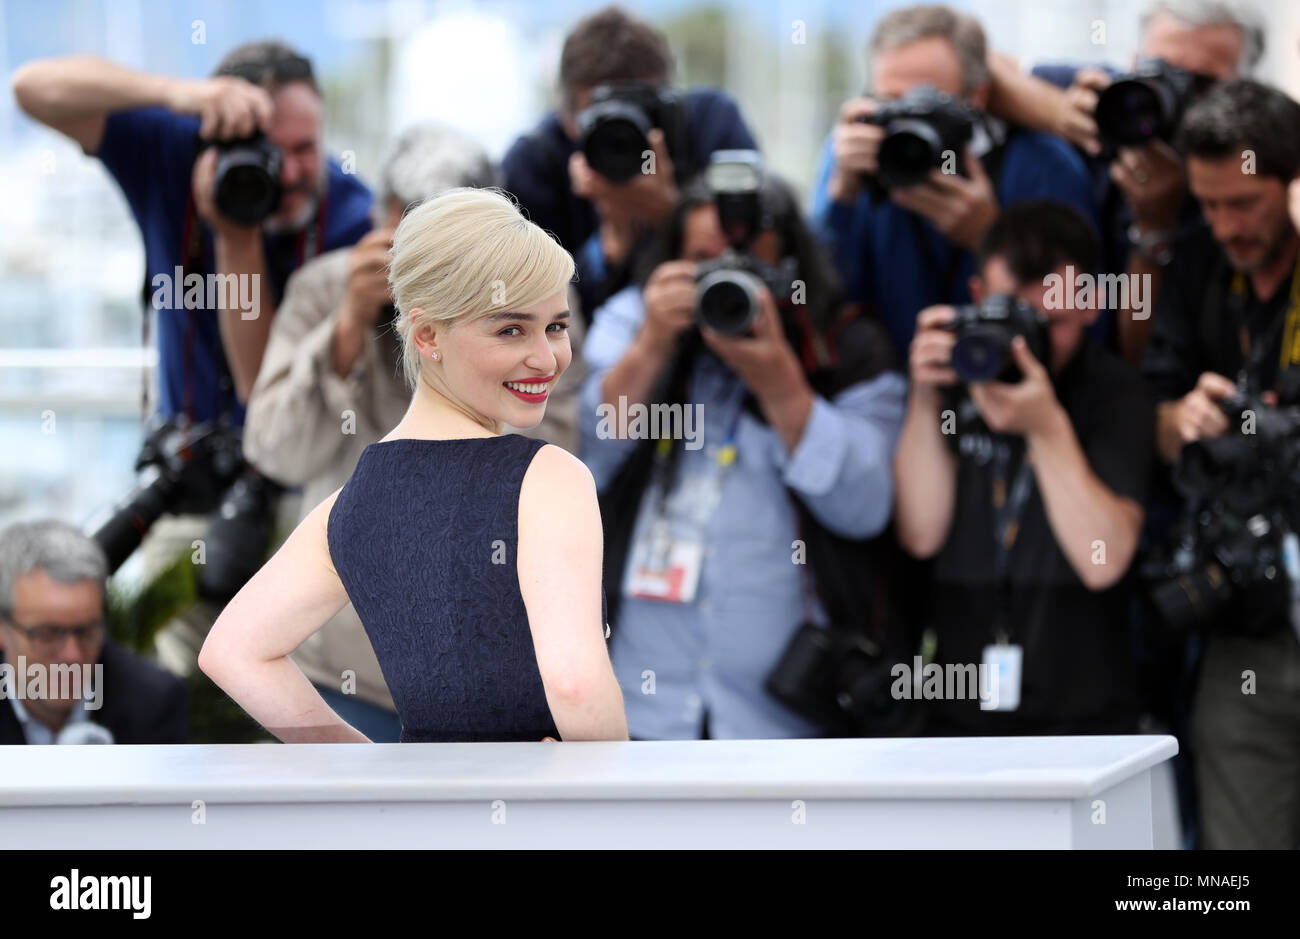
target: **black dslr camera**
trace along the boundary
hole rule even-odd
[[[1156,138],[1167,141],[1171,140],[1187,107],[1214,82],[1213,77],[1185,71],[1159,59],[1142,59],[1133,74],[1113,82],[1100,93],[1095,111],[1095,118],[1102,141],[1111,152],[1118,146],[1141,146]]]
[[[885,127],[885,136],[878,149],[876,183],[885,189],[915,185],[925,181],[933,169],[941,168],[947,151],[956,154],[956,165],[960,172],[963,151],[971,139],[978,116],[977,112],[966,104],[927,85],[921,85],[899,99],[881,102],[873,114],[859,118],[861,122]]]
[[[996,294],[988,297],[981,304],[957,306],[954,319],[946,326],[956,337],[950,365],[964,384],[992,381],[1013,383],[1024,378],[1011,353],[1011,342],[1017,336],[1023,336],[1036,359],[1045,363],[1051,353],[1047,319],[1031,305],[1008,294]]]
[[[251,137],[238,140],[212,142],[218,151],[213,193],[214,202],[222,214],[236,223],[247,226],[260,224],[278,209],[283,194],[280,179],[283,160],[283,152],[263,134],[259,133]]]
[[[242,454],[241,432],[225,423],[197,423],[185,426],[168,419],[158,423],[147,434],[136,462],[140,483],[97,527],[92,523],[92,537],[107,555],[109,574],[115,572],[138,547],[151,527],[164,514],[215,514],[205,537],[205,559],[198,583],[199,595],[219,603],[229,600],[260,566],[270,540],[272,509],[282,487],[249,467]]]
[[[1173,476],[1176,487],[1189,500],[1189,513],[1174,526],[1169,543],[1156,551],[1142,566],[1143,577],[1151,585],[1150,597],[1166,626],[1179,631],[1204,628],[1221,621],[1220,614],[1231,605],[1238,612],[1229,627],[1236,635],[1265,636],[1285,627],[1290,610],[1290,583],[1284,558],[1284,537],[1294,529],[1300,483],[1300,408],[1275,409],[1240,387],[1238,392],[1218,404],[1235,428],[1221,437],[1193,442],[1184,447]],[[1244,422],[1253,422],[1249,431],[1236,431]]]
[[[762,175],[761,156],[752,150],[726,150],[713,153],[707,172],[707,179],[729,248],[720,258],[697,264],[697,299],[695,318],[698,323],[729,336],[748,336],[760,312],[760,291],[766,287],[779,305],[790,302],[796,273],[794,258],[788,258],[777,268],[758,260],[749,250],[755,238],[773,222],[765,215],[760,194]]]
[[[679,147],[685,138],[683,98],[679,92],[667,86],[643,83],[618,83],[597,86],[593,91],[590,105],[578,114],[576,121],[580,139],[580,147],[590,167],[611,182],[624,183],[641,172],[646,152],[652,149],[648,136],[653,127],[661,129],[665,137],[665,144],[674,163],[679,163]]]

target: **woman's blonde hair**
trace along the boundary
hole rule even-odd
[[[573,259],[550,235],[522,216],[517,205],[499,189],[452,188],[408,211],[394,234],[388,277],[398,314],[393,325],[403,342],[403,366],[408,387],[416,388],[421,370],[420,354],[413,338],[421,325],[473,320],[489,314],[528,307],[564,289],[576,271]]]

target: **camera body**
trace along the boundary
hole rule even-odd
[[[283,193],[280,179],[283,162],[283,152],[262,133],[238,140],[214,142],[218,152],[213,191],[214,202],[222,214],[236,223],[248,226],[260,224],[278,209]]]
[[[899,734],[915,715],[907,702],[893,696],[893,664],[883,648],[860,631],[843,627],[824,627],[805,622],[795,632],[777,664],[765,682],[765,689],[778,700],[798,714],[840,736]]]
[[[172,420],[158,422],[147,434],[136,462],[139,484],[94,531],[93,538],[105,552],[111,574],[138,548],[148,528],[163,514],[208,514],[219,505],[224,494],[245,468],[239,431],[225,424],[201,423],[183,426]]]
[[[576,116],[581,148],[589,167],[612,182],[623,183],[641,173],[646,151],[652,150],[648,136],[653,127],[663,130],[667,150],[675,163],[680,162],[678,148],[685,137],[684,99],[680,92],[665,85],[642,83],[613,83],[598,86],[593,90],[590,105]]]
[[[979,114],[968,105],[927,85],[921,85],[899,99],[881,102],[873,114],[860,118],[861,122],[881,126],[886,130],[877,155],[878,169],[875,182],[884,189],[915,185],[925,181],[933,169],[942,168],[945,152],[952,151],[957,157],[957,165],[960,170],[962,155],[972,136]]]
[[[1154,139],[1171,140],[1187,107],[1215,80],[1211,77],[1189,72],[1159,59],[1142,59],[1132,74],[1113,82],[1099,94],[1094,117],[1102,140],[1112,152],[1118,146],[1141,146]]]
[[[1285,532],[1295,530],[1296,491],[1300,483],[1300,408],[1277,409],[1241,389],[1217,403],[1230,422],[1253,420],[1251,431],[1193,442],[1184,446],[1173,477],[1177,489],[1197,507],[1175,527],[1169,544],[1154,553],[1143,567],[1143,577],[1151,583],[1150,598],[1168,627],[1182,631],[1210,627],[1230,605],[1240,612],[1231,622],[1235,634],[1261,636],[1283,628],[1289,614],[1290,585],[1283,559]]]
[[[695,321],[725,335],[742,337],[749,334],[761,311],[760,295],[763,288],[769,289],[778,306],[791,301],[795,273],[793,259],[787,259],[779,268],[768,265],[751,254],[730,250],[719,258],[698,264]]]
[[[1035,358],[1046,363],[1051,355],[1047,319],[1031,305],[1008,294],[993,294],[980,303],[957,307],[954,318],[946,327],[957,336],[952,355],[952,368],[964,384],[993,381],[1014,383],[1024,377],[1012,357],[1011,342],[1017,336],[1023,336]]]

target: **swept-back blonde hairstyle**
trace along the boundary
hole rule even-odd
[[[468,322],[493,313],[530,306],[564,289],[575,273],[574,259],[550,235],[522,216],[517,205],[498,189],[452,188],[408,211],[395,231],[388,277],[398,314],[393,324],[403,342],[403,366],[408,387],[415,389],[421,372],[420,352],[414,342],[414,332],[424,324]],[[411,310],[418,310],[412,323]]]

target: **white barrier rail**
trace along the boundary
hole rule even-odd
[[[863,739],[356,745],[0,746],[0,830],[9,849],[269,848],[1152,848],[1152,769],[1178,752],[1169,736],[1079,736],[1071,737]]]

